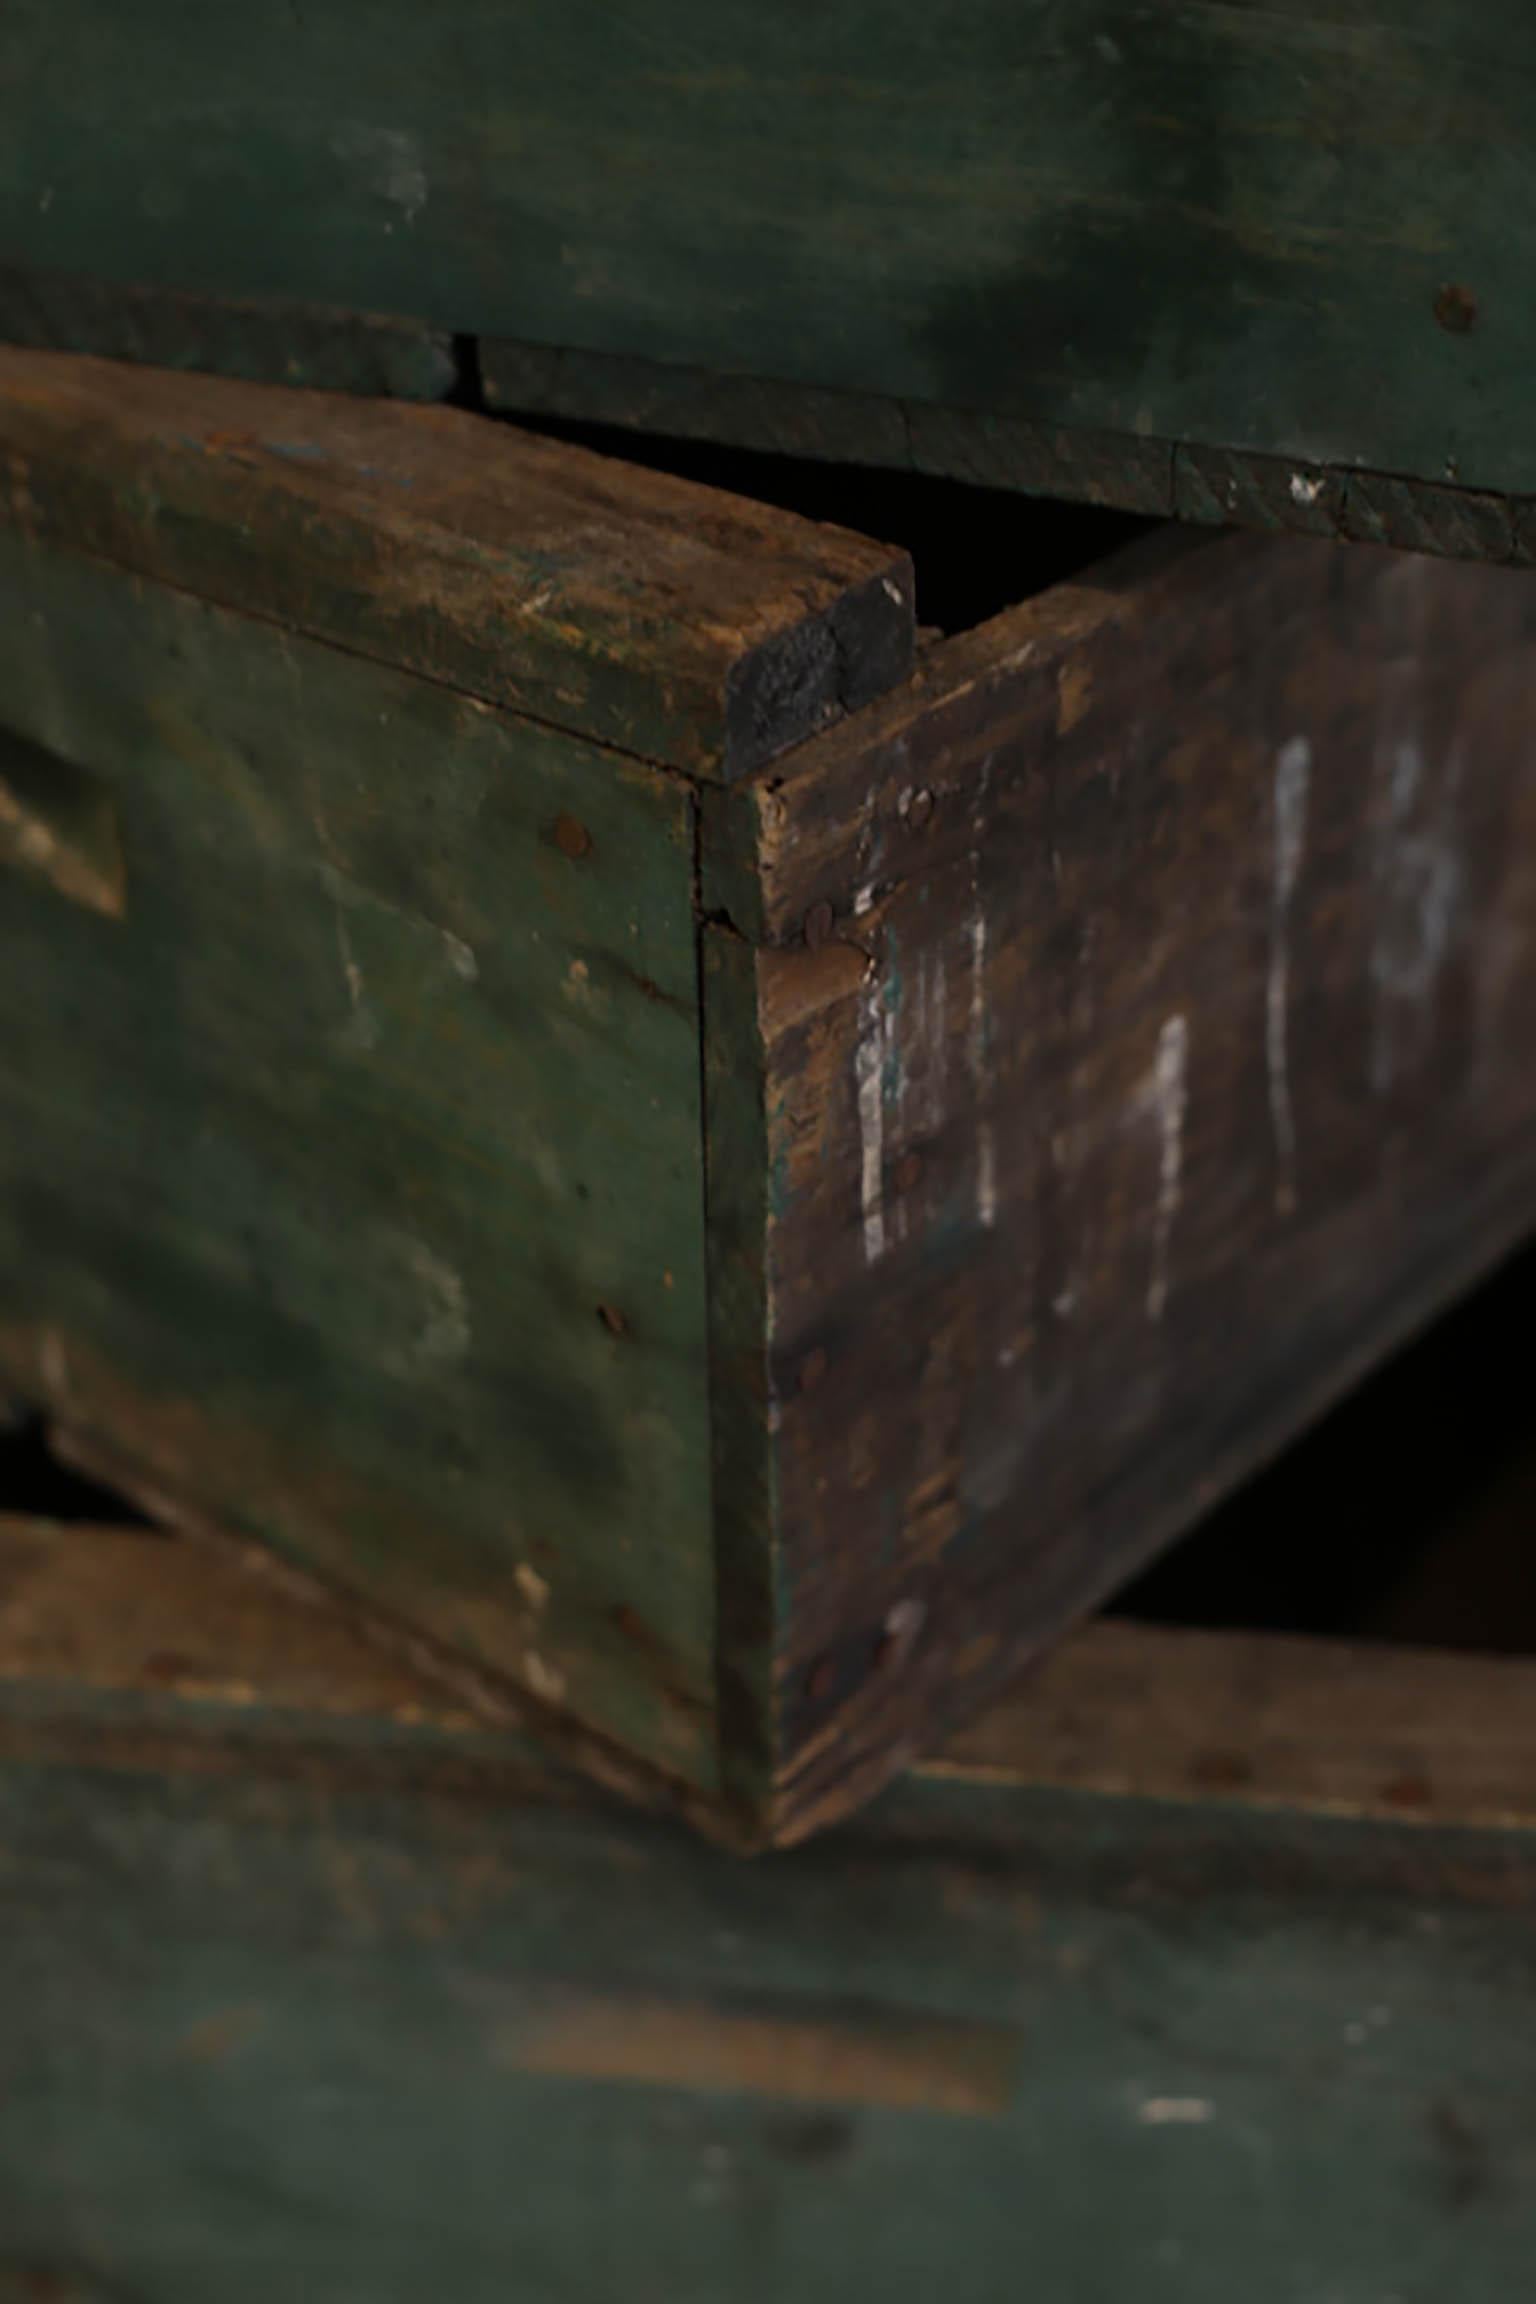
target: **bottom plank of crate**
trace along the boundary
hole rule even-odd
[[[838,2304],[858,2292],[895,2304],[987,2304],[1016,2291],[1056,2304],[1502,2303],[1523,2293],[1536,2251],[1536,1664],[1100,1625],[1070,1644],[1025,1691],[839,1832],[791,1855],[743,1863],[561,1777],[513,1739],[476,1724],[263,1577],[153,1534],[11,1523],[0,1534],[0,2300],[213,2304],[312,2296],[327,2303]]]

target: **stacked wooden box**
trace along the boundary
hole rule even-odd
[[[1525,1233],[1536,1213],[1536,787],[1525,758],[1536,685],[1536,441],[1527,422],[1519,196],[1536,158],[1520,95],[1533,37],[1509,9],[1355,28],[1294,12],[971,6],[960,21],[681,5],[662,27],[456,5],[448,21],[261,0],[235,23],[22,0],[0,55],[0,1386],[78,1463],[225,1552],[17,1527],[0,1649],[27,1958],[1,2275],[19,2294],[211,2296],[292,2279],[297,2242],[231,2184],[225,2218],[182,2229],[131,2138],[188,2122],[216,2161],[320,2206],[300,2278],[332,2298],[504,2292],[502,2118],[519,2151],[532,2294],[815,2295],[859,2259],[899,2295],[954,2281],[952,2177],[965,2170],[977,2297],[995,2292],[1026,2166],[1062,2294],[1115,2293],[1094,2195],[1045,2179],[1048,2114],[1022,2060],[1047,2058],[1116,2200],[1250,2183],[1277,2231],[1272,2297],[1412,2295],[1450,2243],[1404,2173],[1423,2157],[1458,2210],[1516,2183],[1487,2140],[1525,2086],[1516,2047],[1496,2049],[1486,2111],[1429,2010],[1451,1941],[1498,2001],[1528,1900],[1527,1673],[1097,1631],[987,1727],[967,1726],[1122,1581]],[[1330,2089],[1319,2167],[1410,2086],[1376,2167],[1382,2213],[1313,2258],[1293,2229],[1312,2161],[1271,2183],[1275,2128]],[[728,1861],[574,1794],[518,1738],[746,1846],[838,1835],[736,1889]],[[1183,2209],[1146,2224],[1149,2294],[1253,2285],[1251,2217],[1192,2262]],[[1193,2010],[1191,2042],[1144,2071],[1089,1980],[1146,1956],[1148,2006]],[[1266,2112],[1222,2080],[1217,2034],[1314,1995],[1306,2057],[1259,2056]],[[1045,565],[1035,494],[1186,525]],[[347,2172],[392,2023],[435,2043],[363,2181]],[[1015,496],[979,581],[981,497],[913,514],[911,474]],[[561,2176],[602,2133],[623,2263]],[[1506,2295],[1525,2225],[1490,2209],[1476,2229],[1483,2293]],[[390,2203],[415,2181],[441,2201],[456,2256]],[[67,2141],[90,2104],[102,2147],[72,2191]],[[1199,1888],[1212,1938],[1143,1914]],[[348,2153],[281,2109],[314,2090]],[[240,1545],[285,1565],[283,1593],[249,1581]],[[620,1941],[627,1877],[654,1933]]]

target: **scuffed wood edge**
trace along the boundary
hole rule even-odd
[[[289,1634],[302,1649],[310,1638],[305,1623],[315,1615],[343,1627],[353,1649],[367,1649],[417,1684],[423,1726],[470,1737],[480,1752],[489,1731],[503,1742],[507,1760],[526,1768],[531,1748],[539,1750],[538,1768],[560,1781],[560,1796],[578,1805],[583,1797],[580,1778],[646,1812],[679,1814],[708,1838],[727,1846],[750,1850],[761,1840],[696,1788],[631,1755],[488,1667],[469,1662],[411,1626],[191,1509],[144,1477],[140,1465],[125,1463],[112,1445],[76,1422],[51,1422],[50,1435],[60,1461],[97,1482],[132,1496],[176,1541],[174,1548],[203,1549],[227,1577],[238,1574],[267,1585],[288,1611]],[[4,1648],[0,1640],[0,1688],[5,1684]],[[240,1682],[242,1674],[230,1672],[226,1684]]]
[[[455,409],[288,389],[0,344],[0,517],[33,543],[82,553],[226,608],[318,639],[644,762],[711,781],[741,776],[905,680],[915,653],[914,579],[908,554],[852,532]]]
[[[769,1374],[767,1254],[771,1195],[763,1051],[757,999],[756,953],[729,922],[705,918],[700,927],[706,1259],[709,1328],[708,1369],[715,1591],[716,1710],[721,1780],[726,1799],[750,1840],[770,1836],[778,1744],[774,1672],[778,1635],[776,1462]]]
[[[837,391],[490,338],[480,348],[488,404],[510,415],[559,416],[800,457],[882,466],[1189,522],[1369,542],[1431,555],[1519,566],[1536,561],[1536,499],[1318,461],[1084,429],[930,403]]]

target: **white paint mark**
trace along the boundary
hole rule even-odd
[[[530,1649],[525,1654],[522,1661],[524,1679],[532,1693],[541,1700],[552,1704],[559,1703],[566,1694],[566,1681],[564,1672]]]
[[[883,1190],[885,1013],[880,985],[876,981],[865,986],[859,994],[858,1035],[855,1052],[855,1075],[861,1146],[861,1207],[866,1263],[874,1264],[885,1254],[886,1236]]]
[[[1305,847],[1312,751],[1308,738],[1299,735],[1282,746],[1275,767],[1273,802],[1273,861],[1270,956],[1267,990],[1266,1047],[1270,1107],[1278,1170],[1275,1206],[1283,1214],[1296,1207],[1296,1133],[1289,1065],[1290,914]]]
[[[1142,2124],[1150,2126],[1198,2126],[1208,2124],[1216,2118],[1216,2106],[1210,2099],[1198,2097],[1153,2097],[1141,2102],[1137,2116]]]
[[[364,978],[354,950],[345,909],[333,896],[334,920],[338,953],[351,1011],[336,1036],[343,1045],[363,1051],[374,1049],[382,1035],[379,1020],[368,997]]]
[[[1172,1234],[1182,1200],[1185,1120],[1187,1107],[1188,1033],[1186,1017],[1177,1013],[1166,1020],[1161,1029],[1151,1092],[1160,1132],[1159,1181],[1152,1270],[1147,1299],[1148,1318],[1160,1321],[1166,1308]]]
[[[872,909],[875,901],[876,891],[873,884],[868,884],[859,888],[854,895],[852,908],[855,916],[862,917]]]
[[[462,1278],[452,1265],[421,1241],[404,1237],[401,1242],[402,1258],[418,1285],[417,1327],[411,1341],[411,1356],[419,1362],[453,1362],[464,1357],[472,1340],[466,1293]]]
[[[1462,765],[1453,753],[1438,795],[1430,788],[1423,751],[1415,738],[1395,739],[1388,760],[1386,821],[1373,851],[1375,898],[1371,972],[1376,998],[1371,1080],[1378,1093],[1390,1089],[1407,1051],[1422,1050],[1430,1029],[1433,998],[1451,941],[1462,887],[1462,867],[1453,825]]]
[[[427,201],[429,188],[418,144],[404,131],[358,123],[343,124],[333,140],[333,148],[339,157],[364,163],[372,191],[399,210],[408,224],[413,222]]]
[[[1310,476],[1298,471],[1291,476],[1289,490],[1292,500],[1300,507],[1307,509],[1315,507],[1322,497],[1326,483],[1322,476]]]
[[[904,604],[905,595],[899,585],[888,576],[881,579],[882,589],[893,603],[899,606]]]
[[[514,1571],[514,1580],[526,1604],[534,1610],[542,1610],[548,1602],[550,1587],[546,1579],[528,1562],[519,1562]]]
[[[478,978],[478,964],[474,949],[452,932],[445,929],[440,931],[444,948],[450,967],[465,982],[475,982]]]
[[[971,971],[969,1057],[978,1106],[976,1207],[979,1220],[989,1230],[996,1223],[997,1208],[995,1127],[985,1110],[988,1031],[986,979],[988,928],[986,916],[978,893],[971,923]],[[973,858],[973,881],[977,864]]]

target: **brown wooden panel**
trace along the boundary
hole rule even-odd
[[[1527,738],[1536,710],[1536,594],[1518,577],[1318,544],[1161,543],[925,656],[911,689],[716,807],[705,884],[729,918],[712,933],[754,943],[773,1198],[766,1240],[780,1566],[778,1829],[799,1831],[929,1741],[1278,1443],[1525,1227],[1536,1209],[1536,1078],[1527,1059],[1536,983],[1536,791]]]

